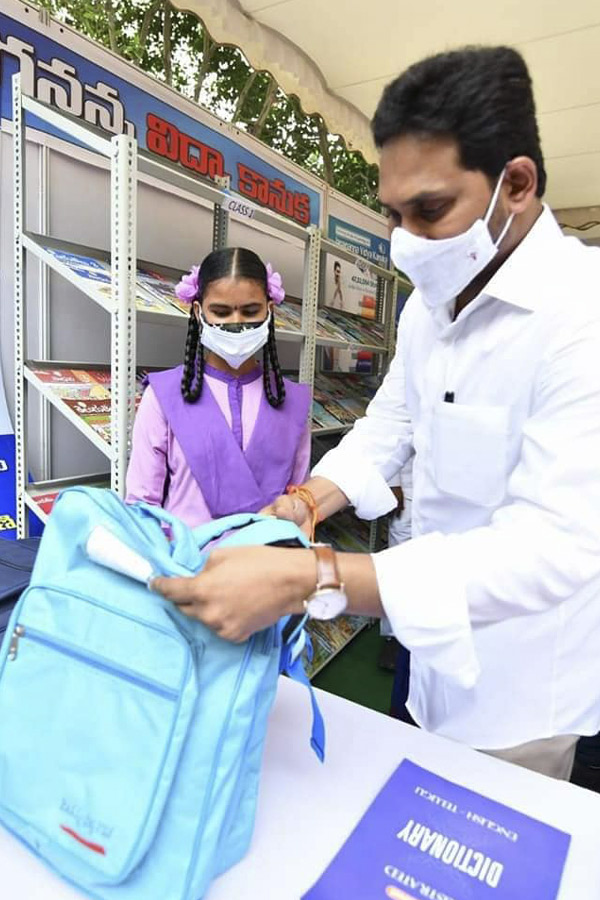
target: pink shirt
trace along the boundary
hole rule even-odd
[[[136,416],[133,430],[132,451],[126,479],[126,503],[141,500],[154,505],[163,506],[193,528],[212,519],[200,488],[164,415],[152,387],[148,386],[145,391]],[[252,436],[263,393],[262,377],[242,386],[242,449],[246,449]],[[311,434],[310,424],[308,422],[296,455],[291,483],[303,483],[309,470]],[[229,405],[228,384],[204,372],[205,388],[211,390],[230,428],[232,427],[232,413]],[[168,496],[163,495],[168,471],[169,477]]]

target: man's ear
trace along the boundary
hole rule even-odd
[[[527,209],[536,196],[538,183],[537,166],[531,158],[526,156],[519,156],[511,160],[506,166],[505,183],[506,187],[504,193],[508,210],[514,214],[519,214]]]

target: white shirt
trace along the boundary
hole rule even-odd
[[[394,498],[386,484],[414,450],[413,540],[373,555],[382,604],[399,640],[412,651],[409,708],[416,721],[429,730],[483,749],[498,749],[564,733],[596,733],[600,728],[600,250],[563,236],[551,212],[546,207],[537,222],[479,295],[451,322],[450,306],[431,313],[415,290],[400,318],[397,350],[387,376],[363,419],[313,470],[338,485],[362,518],[373,518],[393,508]],[[444,402],[445,392],[454,392],[454,402]]]

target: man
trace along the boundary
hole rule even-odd
[[[341,263],[336,260],[333,265],[334,279],[334,293],[331,301],[329,305],[333,308],[343,310],[344,306],[344,301],[342,291]]]
[[[383,514],[396,503],[387,483],[414,451],[413,540],[374,555],[336,554],[349,612],[388,616],[399,641],[411,651],[410,713],[421,727],[556,777],[569,778],[577,735],[597,733],[600,722],[600,251],[563,236],[550,210],[541,204],[546,180],[528,71],[517,51],[503,47],[469,49],[435,56],[411,67],[385,90],[372,123],[381,154],[380,195],[390,214],[392,259],[416,285],[400,319],[396,357],[365,417],[318,466],[302,492],[277,500],[271,511],[305,525],[314,504],[323,519],[350,502],[364,519]],[[204,574],[192,579],[159,580],[156,588],[227,638],[238,641],[284,614],[303,611],[322,616],[342,609],[344,590],[324,551],[260,548],[216,552]],[[316,569],[326,592],[314,598]]]

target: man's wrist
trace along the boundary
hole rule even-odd
[[[304,613],[304,601],[316,590],[317,576],[316,559],[312,550],[306,549],[288,550],[290,562],[287,570],[288,576],[288,594],[285,614],[291,615]]]

